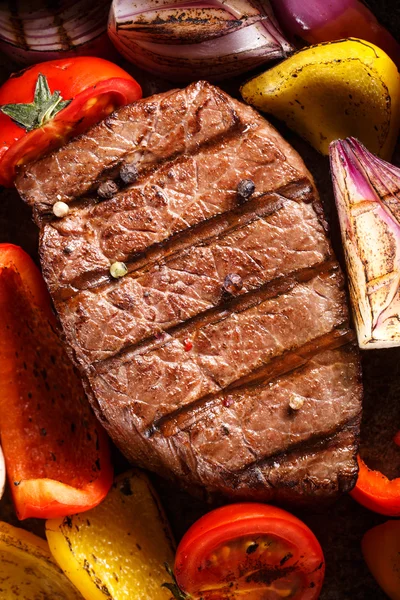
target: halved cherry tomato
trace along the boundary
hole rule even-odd
[[[358,455],[359,473],[355,488],[350,492],[351,496],[362,505],[367,508],[378,513],[389,516],[400,516],[400,478],[390,480],[382,472],[369,469],[363,460]]]
[[[130,75],[118,66],[106,60],[94,57],[77,57],[40,63],[13,75],[0,88],[0,106],[20,104],[28,105],[34,101],[36,87],[40,74],[45,78],[51,94],[59,92],[62,102],[69,101],[68,105],[60,109],[61,104],[56,107],[54,115],[42,125],[30,130],[25,126],[19,124],[7,114],[0,112],[0,185],[11,186],[15,177],[17,167],[39,157],[47,152],[60,146],[72,137],[80,134],[112,112],[116,108],[130,103],[142,97],[141,87]]]
[[[247,598],[251,600],[280,600],[285,597],[294,600],[313,600],[319,597],[324,577],[324,557],[318,541],[309,528],[301,521],[286,511],[269,505],[254,503],[244,503],[226,506],[208,513],[193,525],[184,536],[178,548],[175,563],[175,574],[178,586],[187,597],[199,600],[229,600]]]
[[[365,560],[373,576],[391,600],[400,600],[400,520],[392,520],[373,528],[366,533],[362,541],[362,549]]]

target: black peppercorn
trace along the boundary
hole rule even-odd
[[[104,199],[111,199],[118,191],[118,186],[114,181],[110,180],[106,180],[99,186],[97,192],[100,197]]]
[[[246,200],[251,197],[255,190],[255,185],[253,181],[249,179],[244,179],[239,182],[239,183],[237,187],[237,192],[239,197],[242,199]]]
[[[126,163],[121,167],[119,175],[123,183],[127,185],[128,184],[134,183],[137,179],[139,174],[136,166],[133,164]]]

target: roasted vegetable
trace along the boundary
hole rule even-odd
[[[356,140],[352,139],[334,142],[331,147],[331,168],[345,254],[349,281],[350,295],[359,344],[364,349],[383,348],[400,345],[400,296],[399,292],[400,276],[400,170],[374,156]]]
[[[351,492],[352,497],[365,507],[375,512],[389,516],[400,516],[400,478],[390,480],[384,474],[379,471],[369,469],[362,459],[358,456],[359,472],[357,482],[355,487]]]
[[[396,65],[384,52],[372,44],[356,39],[350,39],[308,47],[271,69],[249,81],[241,89],[242,97],[250,104],[283,120],[320,152],[328,155],[330,141],[355,135],[369,150],[386,159],[391,157],[398,136],[400,120],[400,77]]]
[[[204,77],[208,79],[222,79],[246,72],[259,65],[285,56],[294,49],[284,37],[274,17],[268,0],[215,0],[205,3],[181,0],[143,0],[136,2],[129,0],[113,0],[109,20],[109,35],[115,46],[126,59],[157,75],[174,81],[189,80]]]
[[[102,600],[106,598],[114,600],[169,600],[171,595],[166,588],[160,586],[169,579],[163,563],[173,564],[174,554],[174,547],[168,525],[161,507],[147,477],[137,470],[121,476],[117,479],[105,501],[94,509],[84,514],[46,522],[46,534],[52,554],[65,573],[80,591],[86,600]]]
[[[176,581],[185,598],[196,600],[233,600],[243,598],[254,600],[277,600],[282,597],[294,600],[315,600],[319,597],[324,577],[324,557],[318,541],[310,529],[300,520],[282,509],[259,503],[243,503],[225,506],[209,513],[196,522],[187,532],[178,546],[175,563]]]
[[[379,23],[374,15],[362,1],[354,0],[310,0],[270,0],[280,23],[286,32],[311,44],[342,39],[355,36],[374,44],[386,52],[399,67],[400,65],[400,46],[389,32]]]
[[[12,4],[5,2],[0,2],[0,50],[11,57],[13,61],[24,64],[30,64],[47,60],[77,56],[100,56],[106,58],[112,58],[112,48],[107,36],[107,21],[110,4],[110,0],[70,0],[66,3],[49,2],[48,0],[18,0]]]
[[[392,520],[373,528],[366,533],[362,541],[362,549],[365,560],[371,572],[380,586],[391,600],[400,600],[400,520]]]
[[[82,600],[82,596],[65,576],[50,554],[47,543],[40,538],[22,529],[15,528],[6,523],[0,522],[0,596],[2,600]]]
[[[106,435],[95,418],[85,397],[81,382],[67,356],[55,329],[56,321],[51,309],[51,302],[42,277],[32,260],[21,248],[3,243],[0,247],[0,436],[11,489],[18,517],[22,519],[33,516],[47,518],[85,510],[96,505],[105,497],[112,482],[112,469]]]

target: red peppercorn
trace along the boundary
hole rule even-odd
[[[400,429],[395,435],[393,439],[393,440],[396,445],[400,446]]]
[[[187,353],[189,351],[193,348],[193,344],[191,340],[187,338],[188,339],[185,339],[183,343],[184,343],[184,349]]]
[[[223,405],[228,408],[234,404],[234,400],[232,396],[228,396],[223,399]]]

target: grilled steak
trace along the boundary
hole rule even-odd
[[[188,487],[238,498],[305,502],[336,495],[353,487],[357,471],[356,456],[361,394],[359,358],[349,324],[342,274],[330,247],[314,182],[298,155],[261,116],[208,83],[199,83],[147,99],[121,109],[83,135],[47,157],[27,166],[18,176],[17,187],[24,200],[32,206],[41,231],[41,256],[43,271],[57,310],[69,350],[82,374],[91,403],[113,439],[131,461],[181,481]],[[112,279],[109,266],[118,261],[124,261],[129,269],[124,278]],[[59,200],[70,205],[68,217],[55,219],[51,207]]]

